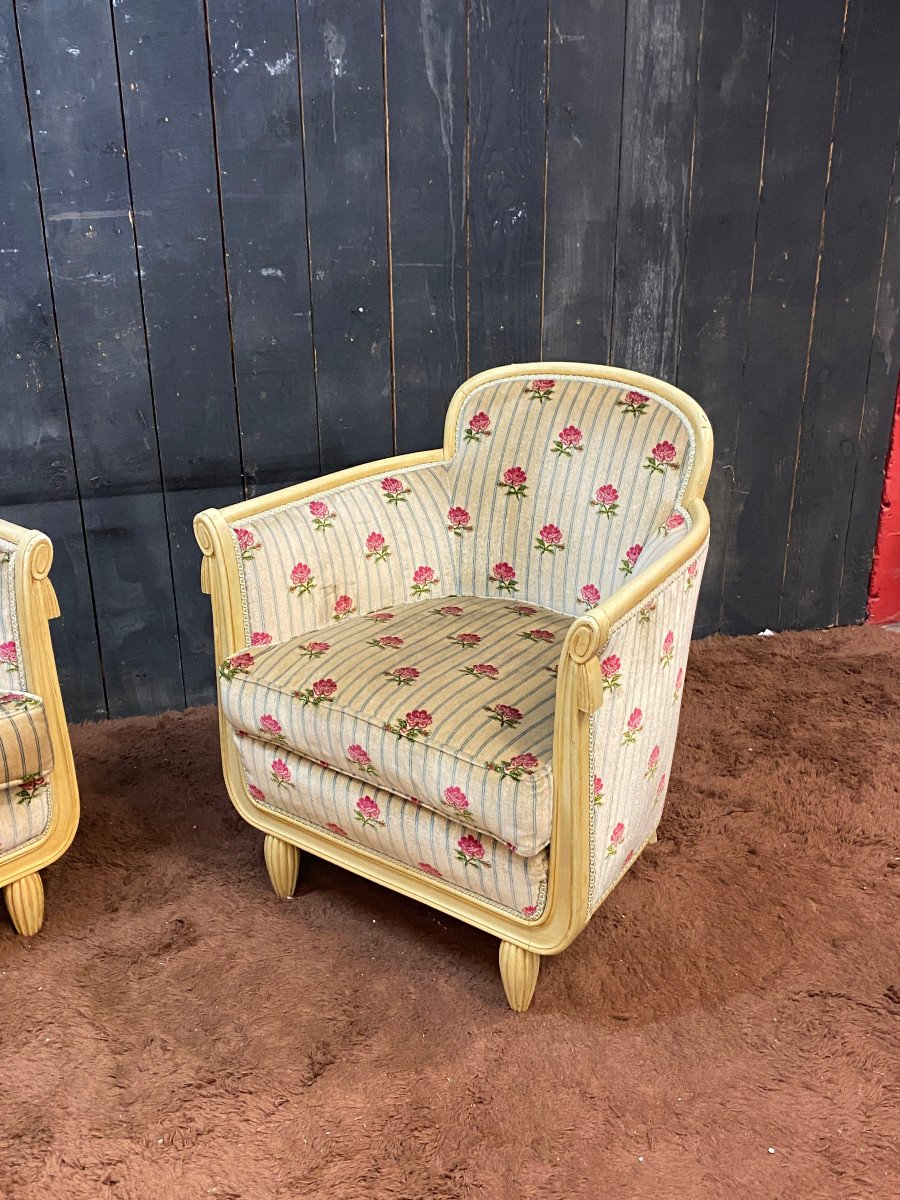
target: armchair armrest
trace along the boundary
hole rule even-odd
[[[282,641],[330,624],[355,612],[366,612],[415,599],[450,594],[457,589],[458,571],[453,532],[448,523],[449,495],[447,473],[442,451],[431,451],[367,463],[219,510],[208,510],[195,518],[195,532],[204,555],[203,587],[211,591],[215,571],[231,606],[230,634],[220,658],[257,641]]]

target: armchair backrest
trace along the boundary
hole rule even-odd
[[[448,413],[446,447],[454,447],[448,492],[461,524],[469,527],[460,540],[459,592],[489,596],[504,595],[576,615],[594,606],[688,529],[690,517],[680,506],[689,487],[692,495],[702,495],[708,469],[708,454],[695,463],[698,429],[707,423],[698,405],[674,388],[626,371],[573,364],[539,364],[541,374],[526,366],[502,368],[471,380],[459,390]]]
[[[21,652],[16,609],[15,569],[16,545],[0,537],[0,694],[10,690],[25,690],[27,686]]]

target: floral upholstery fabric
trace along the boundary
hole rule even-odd
[[[229,659],[221,668],[221,705],[231,726],[278,746],[285,746],[368,784],[375,783],[513,845],[521,855],[532,856],[549,842],[552,805],[551,760],[556,679],[555,672],[570,617],[513,601],[460,596],[427,603],[404,603],[361,617],[355,614],[283,643],[259,644]]]
[[[592,807],[590,910],[595,910],[660,822],[675,745],[694,615],[708,542],[699,554],[614,626],[600,660],[604,684],[604,702],[592,719],[591,780],[589,803]]]
[[[0,540],[0,858],[43,836],[48,827],[51,813],[50,772],[52,768],[52,752],[43,704],[40,698],[25,691],[27,684],[19,637],[15,597],[15,546]]]
[[[453,819],[376,786],[335,771],[253,737],[235,736],[251,794],[256,803],[319,829],[334,838],[351,840],[389,859],[405,863],[414,870],[509,909],[529,919],[538,919],[544,908],[548,857],[546,851],[527,858],[515,853],[503,844]]]

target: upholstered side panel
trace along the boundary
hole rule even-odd
[[[53,763],[52,750],[44,707],[40,698],[25,692],[0,692],[0,858],[42,836],[48,826],[50,817],[50,794],[49,781]]]
[[[0,692],[7,690],[19,690],[27,687],[19,637],[15,592],[15,560],[17,551],[15,546],[0,540]]]
[[[255,633],[267,640],[282,641],[355,612],[364,613],[412,599],[426,601],[458,591],[456,543],[461,535],[452,531],[448,515],[448,470],[443,463],[405,469],[334,488],[239,523],[231,529],[243,594],[247,645]]]
[[[249,792],[255,804],[321,830],[331,837],[353,841],[392,861],[399,862],[455,888],[530,919],[537,919],[542,913],[545,901],[548,856],[546,851],[527,859],[511,851],[503,844],[423,806],[256,739],[235,736]]]
[[[483,385],[468,395],[459,415],[456,453],[450,478],[450,506],[469,516],[461,533],[460,592],[482,595],[509,595],[569,614],[581,613],[609,595],[633,572],[651,535],[672,513],[683,493],[693,460],[694,436],[687,418],[665,399],[615,382],[568,376],[546,381],[519,377]]]
[[[590,794],[584,801],[592,806],[590,910],[594,910],[633,860],[659,822],[667,789],[675,743],[695,609],[708,541],[697,556],[672,576],[645,601],[615,625],[600,658],[605,687],[603,704],[592,719],[591,780]]]

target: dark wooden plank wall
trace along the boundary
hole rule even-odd
[[[213,697],[210,623],[190,527],[193,512],[374,457],[438,445],[449,394],[469,373],[506,361],[540,356],[615,362],[670,377],[705,403],[718,433],[709,496],[715,531],[696,632],[815,626],[862,620],[900,351],[900,193],[897,181],[900,7],[890,0],[362,0],[121,0],[18,0],[0,16],[0,325],[4,353],[0,387],[0,513],[53,535],[63,618],[53,630],[71,716],[152,712]]]

